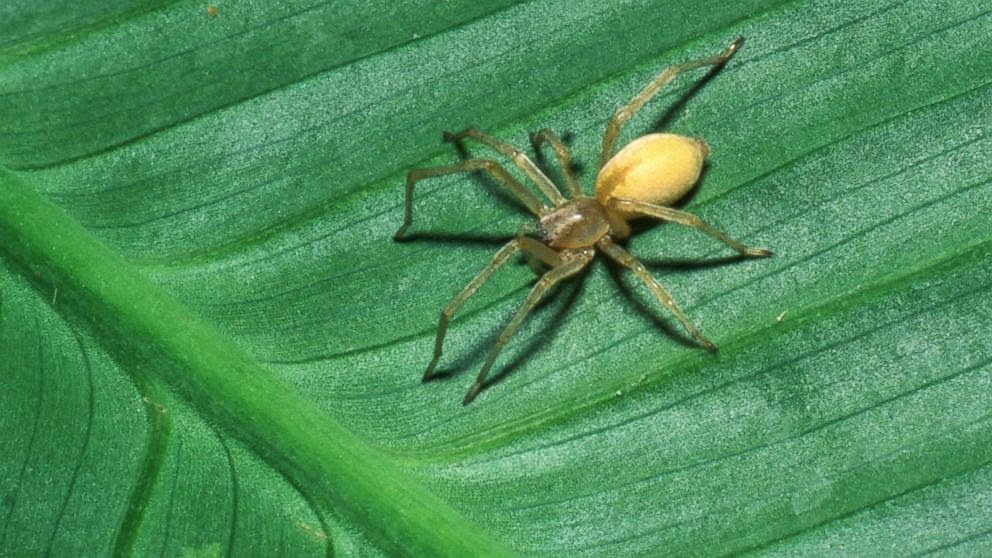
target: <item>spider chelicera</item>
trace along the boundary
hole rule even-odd
[[[550,267],[532,288],[522,306],[499,335],[478,376],[462,402],[467,405],[478,395],[496,358],[521,323],[551,288],[565,279],[575,275],[593,260],[597,250],[633,272],[700,345],[713,352],[716,348],[677,305],[670,294],[648,271],[645,266],[616,242],[630,236],[629,220],[648,217],[693,227],[722,242],[746,258],[771,256],[770,250],[745,246],[692,214],[668,207],[686,194],[698,180],[708,148],[702,139],[657,132],[635,139],[614,155],[620,129],[641,107],[681,73],[706,66],[721,66],[738,50],[744,38],[738,37],[722,53],[666,68],[627,104],[619,108],[609,121],[603,139],[595,182],[595,198],[583,194],[572,168],[569,148],[547,128],[530,137],[536,151],[546,141],[554,150],[572,197],[568,200],[555,185],[523,152],[472,127],[454,134],[444,133],[444,141],[456,143],[465,138],[473,138],[509,158],[552,204],[546,204],[494,160],[474,158],[450,165],[412,170],[406,180],[405,220],[394,237],[399,240],[411,224],[414,183],[424,178],[462,172],[484,171],[505,187],[537,218],[535,239],[522,233],[498,250],[490,263],[456,295],[441,312],[433,356],[422,379],[431,380],[442,353],[443,341],[450,317],[513,255],[522,252]]]

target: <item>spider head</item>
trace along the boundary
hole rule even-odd
[[[610,223],[602,207],[594,198],[582,197],[568,201],[549,213],[541,217],[536,228],[536,233],[539,239],[553,249],[568,249],[583,248],[593,246],[597,241],[610,232]]]

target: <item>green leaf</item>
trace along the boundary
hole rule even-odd
[[[747,552],[784,555],[985,554],[992,552],[992,222],[992,93],[987,38],[992,14],[974,3],[750,2],[456,2],[379,6],[304,3],[228,4],[108,2],[87,6],[9,2],[0,9],[0,369],[0,555],[714,555]],[[672,225],[640,227],[629,244],[721,352],[701,351],[638,281],[605,261],[561,288],[526,321],[495,364],[493,382],[466,408],[460,402],[497,337],[536,279],[523,260],[498,272],[451,322],[437,382],[419,383],[433,347],[438,312],[529,217],[485,178],[458,174],[419,182],[410,241],[391,240],[403,216],[403,181],[409,169],[458,161],[439,134],[472,124],[525,148],[528,132],[546,127],[566,137],[589,188],[606,119],[665,66],[719,52],[738,34],[745,45],[721,71],[684,74],[625,126],[622,141],[662,128],[706,138],[711,150],[704,179],[684,207],[748,244],[772,248],[772,259],[741,261],[700,232]],[[549,150],[546,167],[561,179]]]

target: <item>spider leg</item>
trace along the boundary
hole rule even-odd
[[[512,145],[497,139],[473,127],[469,127],[457,133],[444,133],[443,137],[445,141],[454,143],[459,142],[465,137],[469,137],[489,146],[500,153],[510,158],[513,163],[527,176],[552,203],[557,206],[565,202],[565,198],[551,180],[522,152]]]
[[[594,253],[581,253],[575,257],[561,262],[546,273],[538,280],[517,312],[500,334],[495,344],[491,350],[477,378],[466,394],[462,405],[466,405],[474,400],[483,386],[489,371],[503,348],[528,315],[551,288],[563,280],[574,275],[584,268],[592,259]]]
[[[462,172],[468,172],[483,171],[488,173],[495,179],[502,184],[535,215],[539,215],[547,209],[534,194],[529,191],[518,181],[496,162],[488,159],[470,159],[455,164],[429,168],[415,169],[408,174],[406,184],[405,218],[403,223],[394,236],[395,240],[401,238],[412,222],[412,212],[414,184],[418,181],[425,178]]]
[[[449,303],[441,312],[437,330],[433,357],[424,374],[423,381],[428,381],[433,377],[435,368],[442,354],[443,342],[449,321],[467,300],[503,265],[516,253],[522,251],[538,258],[552,266],[558,266],[561,262],[557,252],[537,240],[527,237],[519,236],[499,249],[489,264],[482,269]]]
[[[560,166],[565,176],[568,186],[573,198],[579,197],[583,195],[579,184],[572,167],[572,160],[570,151],[560,138],[548,129],[543,129],[538,132],[531,135],[531,141],[535,151],[539,151],[542,142],[546,142],[550,144],[555,152]]]
[[[533,242],[533,249],[529,250],[524,250],[527,264],[535,275],[540,276],[546,271],[540,262],[557,261],[557,252],[551,249],[546,245],[527,236],[536,232],[535,223],[528,222],[522,223],[517,232],[517,236],[522,242]],[[534,254],[543,252],[545,256],[540,258]],[[557,265],[557,263],[549,264],[550,265]],[[551,260],[546,259],[550,256]]]
[[[724,243],[742,255],[748,257],[767,257],[773,254],[769,249],[749,247],[731,238],[718,229],[707,223],[697,216],[686,212],[663,206],[622,198],[614,198],[609,203],[610,207],[627,212],[651,217],[661,220],[673,222],[698,229],[711,237]]]
[[[670,311],[697,342],[711,352],[715,352],[717,348],[712,342],[705,337],[683,311],[678,307],[670,293],[654,278],[641,262],[624,249],[615,243],[607,236],[600,240],[597,244],[606,255],[621,265],[630,269],[652,292],[659,301]]]
[[[627,104],[619,108],[608,123],[603,139],[602,147],[598,165],[598,169],[602,169],[606,163],[614,154],[616,141],[622,126],[641,108],[665,86],[671,82],[681,73],[706,66],[718,66],[730,58],[737,50],[743,42],[743,37],[737,37],[723,52],[717,55],[698,59],[666,68],[658,75],[639,93]]]

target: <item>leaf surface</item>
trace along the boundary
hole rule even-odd
[[[4,389],[0,414],[0,554],[274,555],[716,555],[749,552],[772,555],[915,553],[982,554],[992,551],[992,421],[992,270],[989,12],[963,0],[921,5],[852,2],[616,3],[542,0],[528,3],[410,2],[390,8],[336,3],[221,4],[116,2],[51,9],[17,0],[0,9],[0,335]],[[705,137],[711,149],[703,181],[683,207],[747,243],[772,248],[771,259],[740,261],[699,232],[671,225],[641,226],[629,245],[720,350],[715,356],[699,349],[635,278],[601,261],[538,307],[497,360],[494,380],[468,408],[459,403],[493,343],[536,279],[524,261],[506,266],[472,298],[451,324],[437,382],[418,381],[431,354],[438,312],[529,217],[483,176],[447,176],[418,183],[410,241],[396,242],[406,171],[458,160],[439,133],[475,125],[530,151],[526,133],[547,127],[565,137],[589,188],[606,119],[664,66],[716,53],[738,34],[747,38],[742,50],[720,71],[685,74],[630,120],[621,141],[660,129]],[[551,151],[540,162],[561,182]]]

